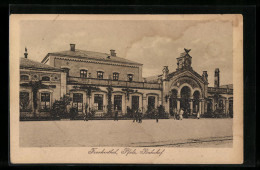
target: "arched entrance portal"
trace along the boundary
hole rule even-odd
[[[181,94],[180,107],[182,110],[183,108],[185,113],[186,113],[188,112],[190,107],[189,100],[189,99],[191,95],[191,90],[188,86],[184,86],[181,90]]]
[[[199,109],[199,104],[200,92],[199,91],[195,91],[193,95],[193,100],[194,98],[193,105],[193,113],[198,113],[200,108]]]

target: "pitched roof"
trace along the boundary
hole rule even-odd
[[[34,61],[26,58],[20,58],[20,68],[35,69],[43,70],[54,71],[62,71],[61,69],[47,65],[48,64],[43,64],[39,62]]]
[[[87,59],[101,61],[113,62],[129,64],[139,65],[143,65],[143,64],[136,62],[123,58],[116,56],[117,57],[111,56],[110,55],[110,54],[98,52],[88,51],[75,49],[75,51],[70,51],[72,50],[58,52],[48,53],[48,55],[42,60],[44,61],[47,56],[50,55],[60,56],[69,57],[73,57],[83,59]],[[108,57],[109,56],[111,57]]]
[[[194,74],[203,81],[204,81],[203,77],[195,71],[192,69],[180,69],[182,70],[178,70],[174,72],[168,74],[168,79],[172,78],[172,77],[177,75],[185,71],[189,71]]]
[[[162,76],[160,75],[154,75],[156,76],[151,76],[143,78],[147,81],[145,82],[152,83],[158,83],[159,76]]]

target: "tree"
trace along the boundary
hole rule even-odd
[[[70,105],[71,100],[73,100],[68,96],[70,95],[64,95],[64,96],[59,99],[61,100],[55,100],[55,102],[53,104],[52,108],[51,113],[53,117],[59,117],[66,116],[68,115],[67,106]]]
[[[112,93],[113,89],[110,85],[108,88],[107,86],[108,96],[108,107],[107,105],[108,109],[108,115],[112,116]]]
[[[30,102],[28,94],[27,96],[23,96],[25,95],[20,93],[21,97],[20,95],[20,104],[19,102],[20,106],[20,109],[23,111],[29,110],[28,109],[29,104]]]

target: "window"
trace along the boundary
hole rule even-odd
[[[154,109],[155,107],[155,97],[153,96],[149,96],[148,99],[148,108],[150,109]]]
[[[98,71],[97,74],[97,78],[99,79],[103,79],[103,72],[102,71]]]
[[[27,75],[21,75],[20,78],[20,80],[29,80],[29,76]]]
[[[138,109],[139,109],[139,96],[132,96],[132,108],[134,111]]]
[[[83,94],[79,93],[74,93],[73,96],[73,107],[77,109],[77,112],[82,112],[83,110]]]
[[[20,108],[21,110],[25,110],[28,109],[29,103],[29,93],[27,92],[20,92]]]
[[[122,109],[122,95],[115,95],[114,98],[114,108],[115,110],[117,106],[117,110],[121,111]]]
[[[50,77],[46,76],[44,76],[43,78],[42,76],[42,81],[50,81]]]
[[[113,73],[113,80],[118,80],[119,78],[119,73]]]
[[[85,78],[87,77],[87,70],[80,70],[80,77]]]
[[[97,110],[103,110],[103,95],[101,94],[95,94],[94,97],[94,103],[98,104],[97,105]]]
[[[131,81],[129,82],[133,81],[133,74],[128,74],[128,81]]]
[[[49,110],[50,108],[50,93],[41,93],[41,109],[44,110]]]

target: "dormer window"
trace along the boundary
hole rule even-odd
[[[119,73],[115,73],[117,72],[113,73],[113,80],[117,80],[115,81],[119,80]]]
[[[128,74],[127,77],[128,77],[128,81],[131,81],[129,82],[133,81],[133,74]]]
[[[24,81],[29,80],[29,76],[27,75],[21,75],[20,78],[20,80]]]
[[[87,70],[82,69],[81,71],[80,69],[80,77],[85,78],[87,77]]]
[[[50,81],[50,77],[46,76],[44,76],[43,78],[42,76],[42,81]]]
[[[99,79],[103,79],[103,76],[104,72],[102,71],[97,71],[97,78]]]

